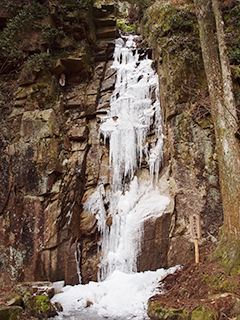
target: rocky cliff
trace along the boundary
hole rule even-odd
[[[96,220],[87,213],[82,212],[82,199],[84,194],[91,191],[97,184],[100,170],[104,170],[107,158],[102,155],[104,147],[98,144],[98,113],[107,106],[115,78],[109,68],[109,64],[112,58],[116,33],[115,7],[106,5],[99,8],[93,8],[91,12],[74,10],[64,17],[59,15],[55,6],[51,10],[51,17],[56,25],[60,20],[64,31],[76,42],[68,54],[55,60],[52,68],[28,73],[15,84],[13,101],[8,101],[2,94],[1,117],[1,199],[0,208],[1,234],[0,239],[1,253],[0,266],[2,283],[10,283],[23,280],[44,279],[58,280],[65,279],[66,283],[79,283],[78,273],[81,263],[82,281],[96,280],[98,258],[96,249],[99,235],[96,229]],[[79,246],[80,242],[84,248],[80,255]],[[62,49],[66,48],[61,41]]]
[[[157,1],[148,11],[145,17],[144,31],[148,36],[155,49],[154,54],[158,67],[165,138],[164,152],[165,162],[165,167],[163,171],[171,183],[173,190],[175,207],[171,217],[171,222],[169,230],[169,248],[167,256],[167,265],[183,264],[186,260],[194,257],[194,243],[190,235],[190,218],[194,213],[200,216],[202,232],[202,237],[200,241],[200,251],[210,252],[217,243],[218,235],[218,229],[222,224],[222,213],[221,196],[218,178],[218,167],[215,146],[214,128],[210,113],[210,103],[198,35],[198,26],[193,7],[187,4],[176,6],[170,4],[160,5]]]
[[[53,281],[64,279],[67,284],[77,284],[81,275],[82,284],[96,279],[100,255],[96,247],[100,237],[95,214],[83,210],[83,205],[88,197],[94,193],[98,184],[103,183],[107,188],[110,176],[108,148],[99,137],[99,129],[100,117],[106,113],[115,83],[116,72],[111,68],[116,30],[115,6],[103,5],[85,12],[73,11],[61,18],[53,7],[51,11],[51,17],[56,25],[60,22],[68,37],[61,41],[62,48],[68,48],[68,53],[55,59],[51,67],[27,73],[14,84],[14,96],[12,100],[8,100],[5,95],[1,95],[1,108],[0,217],[0,281],[5,284],[14,282],[47,279]],[[163,193],[171,199],[170,205],[163,216],[154,222],[150,220],[145,223],[142,244],[142,252],[138,259],[138,270],[141,271],[180,264],[194,256],[194,244],[190,236],[189,225],[189,218],[192,213],[201,214],[202,230],[201,250],[210,250],[217,240],[218,228],[222,223],[221,198],[218,181],[218,174],[213,127],[208,109],[207,96],[205,88],[205,76],[197,39],[193,38],[196,43],[194,62],[190,60],[181,41],[176,48],[175,41],[163,43],[155,47],[152,53],[159,76],[164,127],[164,165],[159,180]],[[144,50],[145,42],[140,40],[139,46]],[[4,27],[5,13],[1,20]],[[148,139],[153,141],[154,137],[150,135]],[[140,176],[146,174],[144,168]],[[110,217],[106,222],[111,225]],[[74,40],[74,45],[68,42]]]

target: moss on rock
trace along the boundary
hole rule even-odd
[[[191,316],[191,320],[208,320],[212,319],[213,320],[217,319],[217,315],[216,312],[209,310],[204,306],[201,306],[192,311]]]
[[[48,318],[57,315],[57,313],[54,307],[49,299],[46,295],[37,295],[39,296],[32,297],[30,300],[30,311],[32,315],[40,319]]]
[[[185,320],[189,319],[189,310],[182,308],[178,309],[174,308],[169,308],[161,306],[157,307],[155,307],[150,301],[148,312],[148,314],[151,319],[155,320],[159,319],[160,320]]]
[[[239,246],[235,243],[230,242],[232,241],[227,241],[227,238],[226,238],[224,226],[223,225],[220,229],[219,227],[220,240],[218,245],[216,249],[211,256],[211,260],[214,260],[221,259],[219,263],[219,267],[223,267],[227,274],[232,275],[240,275],[240,251]]]
[[[22,311],[23,309],[21,307],[17,306],[10,306],[6,307],[0,307],[0,319],[3,320],[19,320],[21,319]]]

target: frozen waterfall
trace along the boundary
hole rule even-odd
[[[147,219],[155,219],[162,215],[169,202],[169,198],[161,195],[158,185],[158,175],[162,162],[162,145],[163,145],[158,83],[158,76],[151,67],[152,61],[147,58],[140,61],[133,35],[117,39],[115,50],[113,67],[117,72],[117,78],[115,88],[110,102],[111,110],[102,120],[99,131],[99,138],[103,137],[104,143],[109,143],[109,165],[111,169],[111,180],[110,187],[100,183],[95,192],[89,196],[83,206],[85,211],[89,211],[96,216],[101,237],[98,247],[101,258],[98,275],[100,282],[91,282],[85,285],[80,285],[72,287],[66,286],[61,294],[55,296],[52,300],[61,302],[65,311],[55,319],[73,319],[80,320],[87,319],[102,320],[106,318],[120,320],[133,319],[138,320],[149,319],[147,315],[147,300],[152,295],[157,284],[157,278],[174,271],[175,267],[170,270],[159,269],[155,271],[137,272],[137,258],[141,250],[141,240],[144,224]],[[143,162],[148,163],[149,172],[138,170]],[[154,136],[154,140],[149,139],[149,134]],[[80,252],[77,252],[76,261],[80,256]],[[90,307],[86,308],[89,302],[93,303]],[[153,179],[156,183],[154,187]]]
[[[84,210],[90,211],[96,215],[98,220],[98,227],[102,235],[99,245],[102,254],[102,258],[99,270],[99,280],[103,280],[115,270],[130,273],[137,271],[137,257],[141,249],[141,239],[144,220],[151,218],[156,218],[161,215],[169,202],[167,197],[161,196],[157,187],[153,188],[153,175],[158,179],[158,173],[162,163],[162,147],[163,143],[158,83],[158,74],[151,68],[152,60],[146,58],[140,61],[133,35],[116,39],[113,68],[117,71],[115,88],[110,101],[111,108],[106,117],[102,118],[102,122],[99,132],[99,137],[103,136],[105,144],[109,139],[109,164],[111,168],[111,188],[106,191],[103,185],[99,185],[98,190],[88,198],[84,205]],[[143,158],[148,162],[151,178],[147,181],[141,181],[137,178],[136,173],[141,164]],[[154,130],[156,141],[150,144],[146,141],[149,130]],[[111,226],[106,225],[106,220],[111,217]],[[105,204],[109,204],[108,211]]]
[[[138,166],[141,166],[143,153],[149,160],[152,176],[154,171],[158,174],[159,169],[162,162],[162,131],[158,84],[158,74],[151,68],[152,60],[148,59],[140,60],[136,49],[136,45],[134,41],[134,36],[130,36],[124,39],[120,38],[116,40],[113,68],[117,69],[117,77],[114,91],[110,103],[111,109],[100,128],[100,132],[104,137],[104,142],[109,137],[110,151],[110,157],[109,161],[112,167],[112,186],[113,190],[122,190],[124,182],[126,178],[133,179],[134,174]],[[146,141],[147,134],[154,120],[155,129],[158,139],[158,144],[155,151],[149,154],[149,147]]]

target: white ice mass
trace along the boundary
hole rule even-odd
[[[99,244],[99,251],[103,254],[99,267],[99,282],[91,282],[86,285],[79,285],[72,287],[65,287],[64,292],[55,296],[52,301],[58,301],[63,305],[64,311],[56,319],[101,319],[105,317],[112,319],[148,319],[146,311],[147,302],[157,284],[157,279],[168,272],[162,269],[137,273],[137,258],[141,250],[141,240],[144,223],[147,219],[155,219],[162,215],[169,202],[168,198],[161,195],[158,186],[154,185],[153,181],[158,181],[158,175],[162,162],[162,152],[163,142],[158,82],[158,77],[155,71],[151,68],[152,60],[146,58],[140,61],[133,35],[116,40],[113,67],[117,72],[115,88],[110,101],[111,108],[106,117],[103,116],[99,131],[99,138],[103,137],[104,143],[109,142],[109,164],[111,168],[111,187],[106,189],[103,184],[98,186],[97,191],[90,196],[84,204],[84,209],[96,215],[98,222],[98,228],[102,235]],[[146,180],[137,178],[137,170],[140,166],[143,158],[148,162],[151,179]],[[157,140],[153,143],[147,144],[147,134],[153,130]],[[112,225],[108,226],[106,221],[109,216],[112,220]],[[91,307],[85,308],[88,300],[92,303]],[[79,279],[82,277],[79,270]]]

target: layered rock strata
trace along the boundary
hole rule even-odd
[[[110,92],[114,86],[115,76],[109,69],[113,53],[116,30],[115,7],[111,5],[93,9],[93,15],[88,22],[91,27],[83,47],[81,42],[80,50],[75,51],[72,55],[58,60],[53,70],[42,72],[24,82],[16,90],[13,103],[1,111],[1,181],[0,222],[1,226],[0,237],[0,281],[5,284],[36,279],[64,280],[69,284],[79,283],[79,271],[81,266],[82,281],[96,280],[98,258],[96,248],[99,236],[96,227],[96,219],[88,214],[82,212],[81,203],[83,195],[97,185],[100,169],[100,160],[104,171],[103,149],[98,142],[97,116],[109,101]],[[75,18],[66,16],[64,28]],[[58,17],[52,12],[52,18],[57,21]],[[97,107],[97,102],[101,100],[101,107]],[[80,254],[80,242],[82,250]]]

